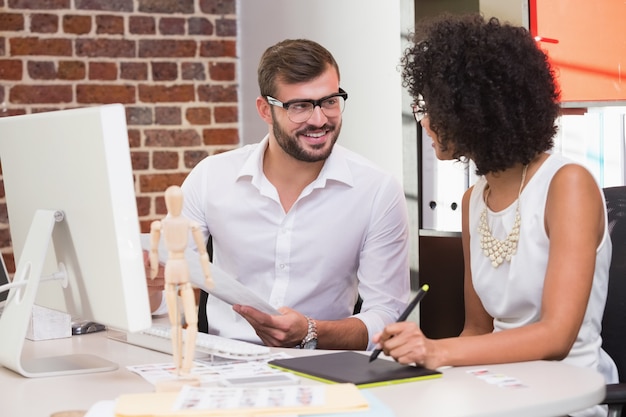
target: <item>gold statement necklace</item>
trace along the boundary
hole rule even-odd
[[[523,169],[521,182],[516,205],[515,217],[513,227],[505,239],[501,240],[493,236],[487,221],[487,204],[490,188],[487,188],[484,199],[485,206],[481,214],[478,230],[481,236],[480,241],[480,246],[485,256],[490,259],[493,267],[496,268],[506,260],[510,262],[512,257],[516,252],[520,235],[520,226],[521,222],[520,211],[520,198],[527,171],[528,165],[524,165]]]

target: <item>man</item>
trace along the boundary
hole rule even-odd
[[[245,305],[229,305],[214,296],[208,297],[207,316],[210,333],[273,346],[333,349],[372,349],[370,337],[395,320],[405,306],[409,293],[408,234],[407,210],[402,187],[391,175],[380,170],[367,160],[336,144],[342,124],[342,113],[348,94],[341,89],[338,65],[330,52],[315,42],[300,39],[283,41],[267,49],[261,59],[258,71],[260,94],[256,101],[258,113],[268,126],[269,133],[260,143],[206,158],[194,168],[182,185],[185,198],[183,215],[199,224],[205,237],[213,236],[213,264],[237,278],[243,284],[280,311],[280,315],[270,315]],[[352,315],[359,295],[364,299],[360,313]]]

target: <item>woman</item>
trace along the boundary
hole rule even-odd
[[[416,32],[413,44],[402,59],[404,84],[414,98],[414,114],[432,139],[437,157],[442,160],[473,160],[479,179],[463,196],[462,233],[465,268],[465,324],[460,337],[435,340],[426,338],[415,323],[406,322],[389,325],[372,340],[400,363],[415,363],[431,368],[538,360],[558,360],[600,371],[609,383],[617,381],[615,364],[601,348],[601,323],[606,297],[611,248],[602,193],[594,178],[584,167],[551,152],[559,110],[559,93],[547,58],[526,29],[501,23],[496,19],[485,20],[480,15],[448,16],[427,23]],[[576,415],[602,415],[601,406]]]

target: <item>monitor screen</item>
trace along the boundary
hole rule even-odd
[[[27,317],[30,313],[31,297],[36,304],[70,313],[73,319],[92,320],[115,328],[132,332],[149,328],[151,320],[128,140],[125,113],[122,104],[108,105],[0,118],[0,155],[10,230],[17,265],[13,283],[25,283],[22,287],[11,289],[0,323],[0,359],[3,365],[27,376],[39,376],[44,366],[34,365],[30,371],[14,348],[5,348],[7,338],[15,338],[21,349],[26,329]]]

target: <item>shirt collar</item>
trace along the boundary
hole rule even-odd
[[[316,180],[311,185],[315,188],[322,188],[326,185],[327,181],[335,181],[343,183],[349,186],[354,186],[354,179],[348,163],[346,149],[339,145],[335,144],[332,152],[328,159],[326,160],[322,169]],[[264,153],[267,148],[269,140],[269,133],[254,148],[240,170],[238,175],[238,179],[245,177],[251,177],[252,183],[258,186],[261,180],[264,176],[262,167]]]

